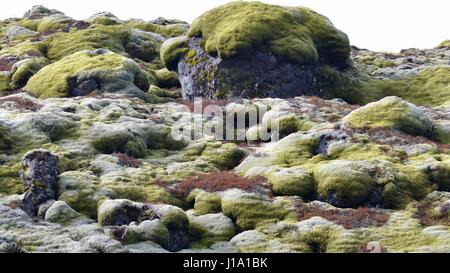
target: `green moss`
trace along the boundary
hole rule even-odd
[[[247,199],[240,199],[236,200],[222,200],[222,210],[224,214],[234,220],[235,220],[236,224],[240,230],[249,230],[254,229],[258,226],[270,222],[277,222],[291,216],[292,211],[283,207],[279,204],[274,204],[259,200]]]
[[[368,65],[372,65],[377,67],[379,68],[383,68],[395,66],[397,64],[391,61],[379,58],[377,58],[374,56],[366,56],[368,57],[364,57],[361,61],[365,64]]]
[[[352,112],[343,119],[351,128],[382,128],[399,130],[412,135],[418,135],[426,137],[432,137],[433,126],[431,121],[416,107],[397,97],[387,97],[377,102],[371,103],[363,107]]]
[[[21,20],[19,24],[24,27],[42,33],[46,33],[50,31],[56,31],[61,29],[65,27],[74,20],[62,14],[53,14],[55,15],[46,16],[40,19],[27,19]]]
[[[341,207],[355,207],[368,201],[374,188],[375,182],[373,178],[368,173],[363,170],[360,170],[352,161],[334,161],[317,166],[314,171],[314,177],[318,184],[318,195],[326,200],[333,205]]]
[[[172,90],[162,89],[156,86],[152,85],[151,85],[149,89],[149,95],[159,97],[162,102],[166,101],[164,99],[168,100],[167,98],[175,99],[181,97],[179,90]]]
[[[191,192],[187,198],[188,201],[192,201],[194,202],[194,206],[195,214],[200,215],[215,213],[221,212],[221,200],[219,196],[215,194],[211,193],[209,193],[199,190],[193,190],[195,191]]]
[[[177,74],[175,72],[167,70],[168,69],[164,68],[159,70],[155,71],[155,76],[158,83],[158,86],[162,88],[168,88],[179,87],[180,85]]]
[[[164,209],[162,213],[159,214],[161,220],[164,225],[169,229],[188,229],[190,224],[189,220],[185,212],[181,209],[177,207],[171,207],[169,206],[168,208]]]
[[[330,228],[321,227],[317,227],[313,229],[301,234],[299,239],[297,240],[301,243],[307,246],[307,251],[305,252],[312,253],[327,253],[329,244],[335,240],[337,236],[336,231]]]
[[[242,159],[246,156],[246,152],[238,147],[232,143],[228,143],[217,147],[211,146],[206,147],[201,156],[203,158],[214,165],[217,169],[226,170],[231,169],[238,165]]]
[[[165,41],[162,45],[160,51],[160,56],[161,60],[166,67],[170,70],[175,71],[177,67],[179,61],[188,51],[188,40],[186,36],[179,36],[181,37],[172,38]]]
[[[319,138],[308,135],[296,134],[292,134],[278,142],[274,148],[275,164],[278,164],[282,166],[297,166],[305,163],[314,156],[314,150],[319,143]]]
[[[266,47],[279,59],[304,64],[314,64],[320,61],[337,65],[345,65],[349,58],[350,48],[347,36],[335,28],[327,18],[309,9],[301,7],[293,8],[269,5],[258,2],[232,2],[207,12],[193,22],[189,32],[189,36],[201,37],[205,39],[205,48],[208,53],[226,58],[250,52],[256,48]]]
[[[140,139],[135,137],[131,134],[127,133],[127,134],[118,133],[116,134],[106,135],[95,138],[91,140],[91,145],[99,151],[107,154],[111,154],[115,152],[121,152],[126,153],[131,156],[138,157],[144,157],[148,154],[147,147],[144,142]]]
[[[137,64],[129,59],[114,53],[106,51],[90,51],[88,52],[82,51],[73,54],[59,61],[45,67],[32,77],[24,88],[38,97],[44,98],[53,97],[64,97],[68,96],[74,80],[79,81],[93,79],[98,83],[103,90],[112,91],[124,90],[124,92],[135,92],[139,93],[139,89],[147,91],[149,84],[146,76]]]
[[[447,162],[439,162],[431,166],[430,169],[429,176],[430,174],[430,179],[432,182],[437,184],[440,190],[445,191],[450,191],[450,161],[445,161]]]
[[[19,173],[21,170],[21,163],[10,165],[4,163],[0,165],[0,193],[11,195],[9,194],[20,194],[24,191],[24,187],[23,183],[20,178]]]
[[[268,178],[272,185],[272,190],[275,195],[288,196],[299,196],[308,199],[312,198],[315,194],[315,185],[314,180],[311,174],[307,172],[300,168],[292,168],[288,169],[283,169],[277,172],[269,174]]]
[[[76,52],[83,50],[92,50],[100,48],[108,49],[116,53],[125,52],[125,48],[124,45],[129,34],[129,29],[121,25],[113,26],[107,26],[99,25],[95,27],[69,33],[58,33],[53,35],[45,42],[47,46],[47,55],[50,60],[59,60]]]
[[[10,81],[9,76],[5,73],[6,74],[0,73],[0,95],[5,95],[9,93],[9,91],[11,91],[10,85]]]
[[[1,49],[0,51],[0,55],[13,55],[25,58],[29,58],[31,56],[35,57],[37,56],[41,57],[45,57],[46,51],[47,48],[45,43],[43,42],[35,42],[25,41],[18,44],[9,46]]]
[[[180,206],[181,202],[160,186],[154,185],[146,185],[144,186],[132,185],[127,184],[125,185],[105,186],[105,188],[109,189],[115,192],[117,198],[122,199],[126,199],[131,200],[136,202],[151,203],[158,203],[175,205]]]
[[[186,25],[184,24],[179,24],[161,25],[155,24],[148,22],[134,20],[127,23],[129,26],[146,31],[151,32],[157,33],[167,38],[171,38],[181,36],[186,34],[187,30]]]
[[[362,92],[365,96],[365,102],[375,101],[387,96],[397,96],[417,105],[432,106],[450,105],[450,67],[437,67],[425,69],[418,74],[415,75],[393,80],[389,79],[376,79],[368,81],[362,86]]]
[[[360,79],[359,71],[357,71],[353,68],[349,68],[345,71],[340,71],[333,67],[329,65],[323,65],[315,68],[314,73],[316,80],[316,90],[322,90],[323,94],[323,97],[327,99],[340,98],[344,100],[349,103],[356,104],[360,104],[365,101],[365,98]]]
[[[450,40],[447,40],[443,41],[443,42],[439,44],[438,48],[449,48],[450,46]]]
[[[25,62],[16,69],[12,71],[11,84],[13,89],[18,89],[24,86],[25,86],[29,79],[30,78],[35,74],[43,67],[48,64],[48,60],[44,58],[35,58]]]

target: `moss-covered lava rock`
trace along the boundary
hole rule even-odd
[[[91,51],[84,51],[78,52],[43,68],[29,80],[24,88],[36,96],[44,98],[53,97],[69,97],[86,95],[94,91],[117,93],[123,95],[133,95],[138,97],[145,98],[149,85],[148,77],[142,69],[133,61],[122,56],[103,49]]]
[[[162,59],[169,69],[177,70],[185,98],[191,99],[195,96],[202,96],[214,99],[234,96],[253,97],[271,96],[284,97],[299,95],[303,93],[315,94],[314,67],[320,65],[330,65],[337,69],[345,68],[349,64],[350,48],[349,41],[346,35],[334,27],[327,18],[309,9],[301,7],[284,7],[254,2],[232,2],[209,11],[199,17],[193,22],[187,37],[171,41],[163,51]]]

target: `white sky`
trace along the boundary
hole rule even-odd
[[[262,2],[282,5],[297,6],[307,6],[330,18],[335,25],[348,34],[353,45],[374,50],[395,51],[405,48],[415,47],[420,48],[428,48],[433,47],[445,40],[450,38],[450,1],[446,0],[263,0]],[[21,17],[25,11],[33,5],[41,4],[47,7],[59,10],[76,19],[85,19],[95,13],[103,11],[110,11],[121,19],[137,18],[147,20],[154,19],[159,16],[184,20],[190,22],[205,11],[219,5],[229,2],[228,0],[108,0],[101,1],[89,0],[72,0],[68,1],[56,0],[16,0],[7,2],[9,7],[5,8],[5,2],[0,11],[0,18]]]

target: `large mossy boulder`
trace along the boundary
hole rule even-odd
[[[125,96],[132,96],[147,99],[146,91],[149,89],[149,81],[145,72],[141,69],[137,63],[127,58],[104,49],[98,49],[93,51],[83,51],[75,53],[43,68],[28,81],[25,89],[40,98],[57,97],[74,97],[87,95],[95,91],[113,93]]]
[[[375,129],[395,129],[411,135],[422,136],[431,138],[433,135],[434,128],[432,120],[428,117],[416,106],[398,97],[387,97],[379,101],[371,103],[352,112],[343,119],[344,123],[351,128],[366,129],[364,128]]]
[[[337,70],[345,68],[349,64],[350,48],[349,41],[346,35],[335,27],[327,18],[309,9],[301,7],[284,7],[264,4],[259,2],[232,2],[205,13],[194,21],[187,35],[166,41],[161,50],[161,58],[168,68],[177,71],[183,90],[184,99],[190,99],[197,95],[214,99],[236,96],[249,97],[264,97],[269,96],[286,97],[304,94],[320,94],[315,85],[315,69],[323,65],[330,66]]]

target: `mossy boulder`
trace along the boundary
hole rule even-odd
[[[387,97],[379,101],[371,103],[352,112],[348,115],[343,120],[349,127],[354,128],[389,129],[395,129],[411,135],[422,136],[430,138],[433,137],[433,131],[434,129],[432,120],[425,115],[420,109],[412,104],[397,97]]]
[[[10,27],[6,32],[4,38],[11,42],[18,39],[21,39],[38,35],[38,32],[33,31],[24,27],[15,25],[15,26]]]
[[[191,192],[187,198],[188,201],[194,203],[194,207],[195,215],[201,215],[221,212],[221,198],[217,194],[211,193],[206,192],[201,190],[195,190]]]
[[[315,195],[315,183],[313,178],[311,174],[301,168],[286,168],[272,173],[267,176],[269,180],[272,185],[272,189],[275,195],[288,196],[299,196],[307,200],[311,198]]]
[[[231,197],[233,198],[224,197],[222,200],[222,210],[224,214],[234,220],[237,226],[240,231],[254,229],[257,227],[266,223],[277,222],[286,219],[291,219],[294,213],[293,207],[289,204],[284,204],[281,202],[270,202],[256,198],[241,197],[237,198]]]
[[[239,164],[241,160],[245,157],[247,153],[243,149],[239,148],[236,144],[230,143],[224,144],[216,143],[212,143],[203,150],[201,157],[202,158],[211,163],[217,168],[221,170],[228,170],[233,168]]]
[[[76,219],[81,217],[81,215],[71,208],[68,204],[63,201],[56,201],[48,208],[45,214],[45,220],[49,222],[56,223],[67,224]]]
[[[346,35],[334,27],[327,18],[309,9],[301,7],[285,7],[254,2],[233,2],[208,11],[193,22],[187,37],[181,37],[167,43],[162,60],[170,70],[177,70],[186,100],[191,100],[195,95],[215,99],[235,96],[250,97],[274,96],[283,97],[316,93],[314,79],[314,67],[322,65],[330,65],[338,69],[343,69],[348,65],[350,53],[349,41]]]
[[[146,220],[138,224],[132,223],[127,227],[123,239],[124,242],[129,244],[132,243],[151,241],[155,242],[159,244],[163,247],[167,247],[169,239],[169,232],[166,226],[162,222],[162,221],[158,219],[152,220]]]
[[[109,25],[113,25],[120,24],[123,22],[113,14],[109,12],[100,12],[89,17],[86,21],[93,24]]]
[[[127,22],[127,25],[131,26],[131,27],[143,30],[149,32],[157,33],[161,35],[166,38],[171,38],[180,36],[184,35],[188,32],[189,26],[187,23],[179,21],[172,22],[163,18],[160,22],[148,22],[141,20],[131,20]]]
[[[58,11],[54,11],[41,17],[32,17],[26,18],[20,22],[20,25],[29,28],[42,34],[46,34],[60,30],[64,28],[74,21],[73,19]]]
[[[155,71],[155,76],[157,80],[158,84],[159,87],[164,88],[168,88],[179,87],[180,85],[178,78],[176,73],[165,68],[158,70]]]
[[[142,204],[133,202],[129,200],[123,199],[117,199],[115,200],[106,200],[99,206],[98,211],[98,223],[103,226],[118,225],[126,225],[134,221],[137,221],[139,216],[141,215],[144,209]]]
[[[440,162],[433,164],[429,167],[429,170],[430,180],[438,185],[440,190],[445,191],[450,191],[450,161],[445,161],[447,162]]]
[[[438,48],[450,48],[450,40],[447,40],[443,41],[443,42],[439,44]]]
[[[375,180],[366,172],[357,167],[358,165],[350,161],[336,161],[317,166],[314,171],[314,177],[318,184],[318,196],[333,205],[340,207],[354,207],[365,203],[369,201],[371,195],[375,185]]]
[[[79,51],[86,50],[93,50],[102,48],[107,49],[116,53],[121,53],[125,52],[126,39],[130,33],[130,29],[126,28],[125,26],[119,25],[103,26],[105,25],[97,25],[97,26],[73,32],[65,33],[57,33],[49,37],[44,43],[46,50],[46,55],[51,61],[56,61]]]
[[[64,97],[83,96],[95,91],[116,93],[125,96],[135,96],[144,99],[148,99],[145,92],[149,89],[149,84],[147,76],[137,63],[127,58],[104,49],[99,49],[92,51],[83,51],[75,53],[43,68],[36,74],[32,76],[25,87],[25,89],[38,97],[44,98],[55,97]]]
[[[22,61],[15,63],[11,71],[11,84],[13,89],[17,89],[21,88],[26,85],[29,79],[30,78],[46,65],[48,64],[48,60],[45,58],[34,58],[30,59],[26,59]]]

